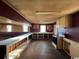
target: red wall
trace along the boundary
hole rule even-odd
[[[12,20],[23,22],[27,22],[25,18],[24,18],[19,14],[10,7],[4,3],[4,2],[0,0],[0,16],[3,16]]]
[[[40,25],[38,24],[32,24],[32,27],[30,29],[31,32],[40,32]]]

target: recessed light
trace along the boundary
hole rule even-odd
[[[39,14],[55,14],[57,12],[55,11],[37,11],[34,13]]]

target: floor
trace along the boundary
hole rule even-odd
[[[61,52],[60,54],[60,51],[55,49],[52,45],[50,41],[46,40],[35,40],[37,41],[32,41],[29,46],[25,49],[19,58],[20,59],[70,59],[68,58],[66,57],[68,56],[64,56]]]

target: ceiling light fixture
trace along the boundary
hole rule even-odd
[[[55,14],[57,12],[55,11],[37,11],[34,13],[39,14]]]

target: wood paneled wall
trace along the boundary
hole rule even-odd
[[[6,32],[6,25],[4,25],[0,24],[0,32]]]
[[[12,25],[12,32],[22,32],[23,30],[22,26],[20,25]],[[7,32],[7,24],[0,24],[0,32]]]
[[[12,28],[12,32],[22,32],[23,30],[22,26],[20,25],[13,25]]]

